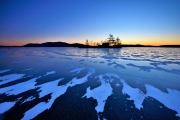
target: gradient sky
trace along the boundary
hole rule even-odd
[[[37,43],[59,41],[67,42],[72,43],[85,43],[86,38],[90,41],[98,41],[105,40],[111,32],[115,37],[119,36],[123,44],[142,44],[147,45],[176,44],[180,44],[180,0],[0,0],[0,45],[23,45],[27,43]]]

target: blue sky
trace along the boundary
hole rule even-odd
[[[61,41],[73,43],[77,42],[82,43],[87,39],[94,41],[98,41],[106,39],[110,33],[120,38],[124,44],[150,44],[154,45],[161,44],[180,44],[180,0],[50,0],[1,0],[0,5],[0,44],[7,45],[20,45],[25,44],[30,42],[37,43],[45,42],[50,41]]]

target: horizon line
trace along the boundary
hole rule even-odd
[[[135,44],[130,44],[132,43],[128,44],[120,44],[123,45],[129,45],[136,46],[134,45],[148,46],[156,46],[154,47],[159,46],[180,46],[180,44],[163,44],[157,45],[153,45],[147,44],[149,45],[143,44],[137,44],[139,43]],[[0,47],[20,47],[24,46],[28,44],[37,44],[50,43],[57,43],[55,42],[43,42],[41,43],[29,43],[21,45],[1,45],[0,43]],[[87,44],[75,42],[73,43],[58,41],[56,42],[60,42],[70,44],[81,44],[85,45]],[[95,45],[91,45],[89,46],[93,46]],[[97,46],[96,44],[95,46]]]

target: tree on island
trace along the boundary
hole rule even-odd
[[[120,41],[119,37],[117,37],[115,43],[117,45],[121,45],[121,39]]]
[[[108,39],[107,37],[109,45],[114,45],[115,43],[115,39],[113,35],[111,34],[110,33]]]
[[[120,41],[119,37],[116,38],[116,40],[112,34],[109,34],[109,36],[106,40],[105,38],[105,41],[102,41],[101,39],[101,45],[103,46],[107,46],[105,47],[110,46],[120,46],[121,44],[121,39]],[[88,38],[85,43],[85,45],[90,46],[88,45],[93,46],[100,46],[99,42],[93,42],[92,40],[89,44]]]
[[[85,43],[87,45],[89,45],[88,38]]]
[[[116,38],[116,40],[112,34],[109,34],[108,41],[109,45],[112,45],[110,46],[115,45],[121,45],[121,39],[120,41],[119,37]]]

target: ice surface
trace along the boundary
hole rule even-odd
[[[72,60],[72,58],[68,57],[64,57],[64,59]]]
[[[3,76],[0,76],[0,80],[4,80],[0,82],[0,85],[13,81],[21,78],[26,74],[18,74],[14,73],[16,74],[11,74]]]
[[[159,67],[155,66],[157,67],[143,66],[141,66],[135,65],[131,63],[127,64],[128,66],[140,68],[140,72],[142,69],[142,71],[151,72],[151,70],[163,71],[166,72],[176,74],[180,74],[180,70],[178,69],[172,69],[170,70]]]
[[[38,93],[40,98],[51,94],[51,98],[46,102],[40,102],[35,105],[24,113],[24,119],[32,119],[45,110],[51,108],[56,98],[66,93],[67,89],[80,84],[84,84],[91,76],[91,80],[99,78],[100,86],[91,90],[90,88],[86,88],[86,93],[83,97],[92,98],[96,100],[98,104],[94,109],[98,112],[106,111],[104,106],[109,97],[112,93],[113,89],[118,90],[121,86],[124,97],[130,96],[126,99],[133,101],[136,109],[143,111],[144,110],[142,104],[146,97],[152,97],[167,107],[163,107],[159,104],[157,104],[158,107],[166,110],[168,108],[177,111],[177,116],[180,116],[179,104],[180,98],[179,89],[180,69],[180,55],[179,48],[169,49],[171,48],[132,48],[110,49],[89,49],[67,48],[40,48],[24,48],[0,49],[0,57],[4,54],[9,55],[1,59],[0,63],[4,66],[8,66],[8,69],[4,69],[0,70],[0,73],[9,72],[5,70],[19,71],[24,72],[34,69],[32,72],[28,72],[26,78],[24,76],[18,77],[16,73],[4,76],[0,76],[0,86],[1,84],[0,93],[6,95],[9,100],[9,98],[14,99],[10,102],[6,101],[0,104],[0,110],[5,112],[12,108],[17,102],[23,104],[26,102],[32,102],[32,100],[37,98],[30,95],[23,101],[22,100],[20,94],[33,89]],[[48,78],[51,82],[37,80],[42,73],[42,69],[49,72],[44,76],[54,74],[53,78]],[[22,82],[11,86],[6,86],[11,84],[1,85],[21,78],[25,78]],[[90,71],[86,75],[82,76],[80,72],[86,69]],[[144,87],[145,86],[147,90],[147,94],[145,94],[139,89]],[[128,109],[124,109],[124,112],[119,112],[120,115],[125,112],[129,112]],[[61,71],[65,69],[66,74],[62,76]],[[34,76],[34,79],[27,80],[29,76]],[[65,84],[58,86],[59,80],[60,81]],[[135,112],[136,116],[142,116],[142,114]],[[4,109],[1,109],[3,105],[3,104],[8,107]],[[126,106],[133,108],[133,105],[126,104]],[[85,68],[91,65],[94,69]],[[167,89],[167,93],[163,92],[167,87],[171,89]],[[22,116],[22,113],[17,113],[17,116]],[[74,76],[74,78],[69,77],[67,74]],[[120,80],[115,81],[114,77],[118,78]],[[42,81],[43,83],[37,85],[38,82]],[[7,112],[7,115],[11,115],[11,112]],[[105,115],[111,114],[111,111]],[[38,68],[37,64],[42,67]],[[113,99],[117,99],[116,95]],[[102,118],[104,118],[104,114],[102,114]],[[112,80],[115,85],[112,85]],[[82,78],[78,79],[80,75]],[[61,81],[64,79],[68,81]],[[152,86],[159,86],[156,88]],[[152,104],[151,102],[146,104]],[[68,110],[72,108],[67,108]],[[151,116],[149,117],[156,118]],[[52,79],[56,78],[56,80]],[[106,73],[111,72],[113,73]]]
[[[5,103],[1,103],[0,106],[0,114],[1,114],[7,111],[15,105],[15,102],[3,102]]]
[[[82,59],[80,60],[78,61],[80,62],[84,62],[86,60]]]
[[[4,70],[1,70],[0,73],[4,73],[10,71],[12,69],[8,69]]]
[[[106,63],[103,61],[99,62],[102,63]]]
[[[126,69],[126,67],[124,67],[124,66],[120,64],[117,64],[113,67],[115,68],[119,68]]]
[[[146,85],[147,95],[148,96],[155,98],[157,100],[163,104],[167,107],[173,110],[177,111],[178,114],[176,115],[180,117],[180,91],[168,89],[167,88],[168,92],[169,93],[165,93],[161,91],[153,86],[149,85]]]

